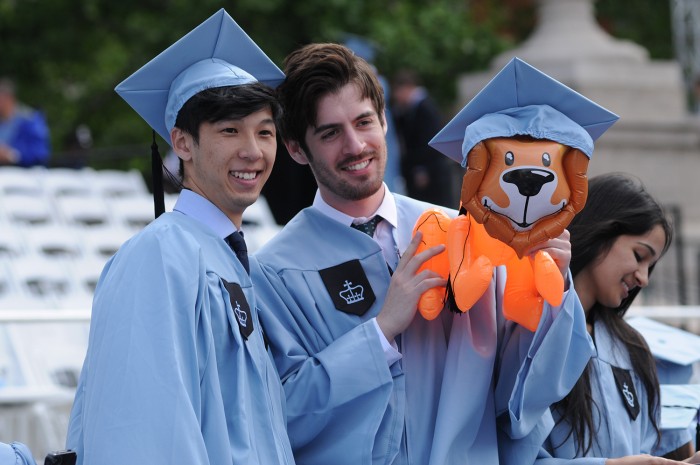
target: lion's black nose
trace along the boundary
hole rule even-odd
[[[545,184],[553,181],[554,177],[553,173],[544,170],[532,169],[519,169],[508,172],[503,177],[505,182],[514,184],[518,189],[519,193],[523,196],[529,197],[537,195]]]

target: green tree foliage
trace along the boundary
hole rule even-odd
[[[445,108],[449,108],[455,94],[455,78],[461,73],[485,68],[492,57],[521,40],[531,29],[534,16],[531,0],[239,0],[42,0],[0,0],[0,74],[16,77],[22,101],[45,110],[51,124],[54,150],[59,153],[67,148],[67,140],[78,124],[87,124],[93,132],[95,157],[90,163],[100,164],[99,156],[107,158],[112,148],[121,147],[133,153],[136,164],[146,161],[151,130],[112,90],[119,82],[220,8],[224,7],[241,26],[281,68],[285,55],[302,44],[318,41],[341,41],[346,32],[363,36],[380,45],[375,62],[381,73],[389,77],[400,68],[412,68],[418,71],[430,91]],[[668,3],[657,0],[600,0],[599,6],[607,21],[606,26],[613,34],[641,40],[643,35],[653,42],[660,42],[660,24],[668,21]],[[648,9],[658,10],[658,3],[665,7],[664,15],[648,15]],[[652,51],[652,55],[662,55],[667,52]],[[642,20],[645,31],[637,30]]]
[[[385,2],[362,0],[242,0],[225,2],[214,0],[83,0],[0,0],[0,40],[2,55],[0,74],[16,77],[22,101],[46,111],[52,128],[54,151],[65,150],[67,139],[78,124],[85,123],[92,129],[95,148],[126,146],[148,147],[151,133],[141,119],[112,91],[118,83],[158,53],[223,6],[281,68],[284,56],[299,45],[314,41],[339,41],[345,32],[362,35],[382,45],[376,62],[388,76],[399,67],[414,67],[425,77],[426,83],[441,101],[448,101],[454,94],[454,78],[459,73],[484,66],[490,56],[504,48],[505,42],[491,32],[494,28],[490,22],[474,23],[465,0],[390,0]]]
[[[601,26],[612,35],[621,39],[626,39],[641,45],[648,50],[652,59],[672,59],[674,55],[672,35],[671,8],[668,1],[654,0],[597,0],[596,5],[596,13]]]

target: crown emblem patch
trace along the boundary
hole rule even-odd
[[[336,309],[343,312],[361,316],[365,314],[376,300],[375,295],[359,260],[352,260],[347,262],[328,268],[319,271],[320,275]]]
[[[630,371],[617,367],[611,366],[616,385],[621,396],[621,400],[631,419],[634,421],[637,417],[640,411],[640,408],[636,391]]]
[[[228,291],[232,310],[239,328],[241,335],[247,340],[254,330],[253,325],[253,320],[250,312],[250,308],[243,291],[239,284],[235,283],[230,283],[224,280],[222,280],[227,291]]]
[[[346,280],[344,284],[346,289],[338,294],[345,300],[347,304],[353,304],[364,300],[364,288],[359,285],[351,287],[352,283]]]

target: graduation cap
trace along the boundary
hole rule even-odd
[[[661,384],[660,389],[661,416],[660,428],[664,433],[679,434],[678,431],[695,429],[695,443],[696,451],[700,440],[700,384],[686,384],[682,385],[668,384]]]
[[[700,336],[646,317],[633,317],[625,320],[643,336],[649,347],[654,357],[680,365],[691,365],[700,360]]]
[[[283,73],[234,21],[224,9],[220,10],[165,50],[118,85],[114,90],[170,145],[170,132],[174,126],[179,111],[189,98],[206,89],[260,82],[275,87],[285,79]],[[156,217],[162,212],[162,178],[157,188],[157,175],[162,177],[160,157],[157,153],[157,147],[152,147],[154,186],[154,199],[160,189],[161,206],[156,199]]]
[[[593,142],[618,120],[618,116],[516,57],[509,62],[428,144],[432,147],[465,166],[467,155],[473,146],[485,139],[497,137],[511,137],[517,135],[527,135],[540,139],[549,139],[578,149],[590,157],[593,151]]]
[[[698,413],[700,410],[700,384],[660,384],[661,402],[661,427],[663,430],[684,429],[691,427],[698,419]]]

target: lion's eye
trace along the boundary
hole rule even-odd
[[[508,167],[509,166],[513,165],[514,161],[514,157],[513,153],[509,151],[510,152],[506,152],[505,157],[505,163]]]
[[[545,152],[542,156],[542,162],[545,167],[549,167],[551,164],[551,158],[549,154]]]

